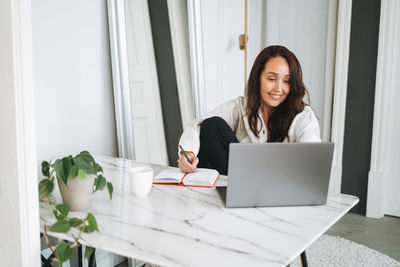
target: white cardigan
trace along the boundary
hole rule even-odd
[[[259,120],[258,121],[257,129],[259,129],[261,124],[261,130],[258,137],[251,131],[246,114],[246,105],[247,99],[244,97],[239,97],[221,105],[200,119],[192,120],[189,124],[185,126],[183,133],[180,139],[179,144],[187,151],[191,151],[197,155],[200,148],[200,142],[199,138],[200,132],[200,124],[206,119],[215,116],[223,118],[234,132],[240,143],[266,143],[268,135],[266,126],[263,119]],[[307,105],[302,112],[296,115],[289,128],[288,135],[284,140],[284,142],[321,142],[319,125],[316,117],[312,109]],[[261,110],[259,110],[258,114],[261,119],[262,117]]]

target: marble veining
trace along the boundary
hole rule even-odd
[[[114,195],[112,201],[108,200],[108,192],[97,192],[92,197],[89,211],[96,216],[100,232],[81,235],[80,242],[110,252],[164,266],[286,266],[358,202],[358,198],[346,195],[329,194],[327,204],[322,206],[281,207],[267,208],[238,208],[226,209],[215,188],[184,187],[175,185],[154,185],[147,198],[137,198],[131,195],[128,169],[137,166],[148,166],[154,169],[154,176],[169,167],[104,156],[96,156],[96,160],[103,166],[105,177],[114,183]],[[51,207],[46,203],[40,203],[41,228],[46,220],[49,225],[55,221]],[[50,235],[71,240],[79,234],[75,228],[66,234],[50,233]],[[221,175],[216,186],[226,185],[228,179]],[[56,186],[52,197],[58,202],[62,201]],[[84,217],[86,212],[72,212],[69,216]]]

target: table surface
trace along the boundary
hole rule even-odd
[[[328,194],[327,205],[315,206],[252,208],[225,208],[215,188],[186,187],[175,185],[154,185],[149,195],[144,198],[136,198],[130,194],[130,182],[127,170],[132,167],[141,166],[151,166],[155,175],[168,167],[157,165],[140,163],[130,160],[101,156],[96,156],[96,161],[104,168],[104,176],[114,184],[113,200],[109,200],[107,190],[94,193],[88,211],[94,214],[98,222],[99,232],[81,235],[80,243],[117,254],[164,266],[285,266],[289,264],[326,231],[358,202],[358,198],[342,194]],[[50,204],[40,202],[41,231],[44,223],[51,224],[55,222]],[[73,241],[73,236],[78,236],[78,229],[72,229],[68,234],[47,232],[49,235]],[[69,217],[85,217],[87,212],[70,212]],[[56,188],[51,196],[61,204],[61,196]],[[227,177],[221,176],[216,185],[226,185]]]

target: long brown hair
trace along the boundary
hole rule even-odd
[[[309,100],[309,94],[303,82],[301,66],[295,55],[284,46],[268,46],[261,51],[255,60],[248,80],[247,101],[247,112],[249,125],[252,132],[258,137],[261,129],[257,129],[257,121],[263,119],[258,116],[258,112],[261,104],[262,99],[260,95],[260,77],[268,60],[279,56],[285,58],[289,66],[290,74],[289,83],[290,87],[290,91],[286,99],[278,106],[272,109],[271,113],[269,115],[267,127],[268,131],[268,142],[282,142],[288,135],[289,128],[295,116],[299,113],[303,111],[306,104],[303,101],[303,97],[307,94]]]

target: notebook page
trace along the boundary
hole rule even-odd
[[[217,171],[213,169],[199,168],[196,172],[190,173],[184,178],[183,183],[186,185],[191,185],[208,186],[212,186],[219,175]]]
[[[179,183],[184,176],[185,174],[178,169],[169,169],[161,172],[154,177],[153,182],[177,182]]]

